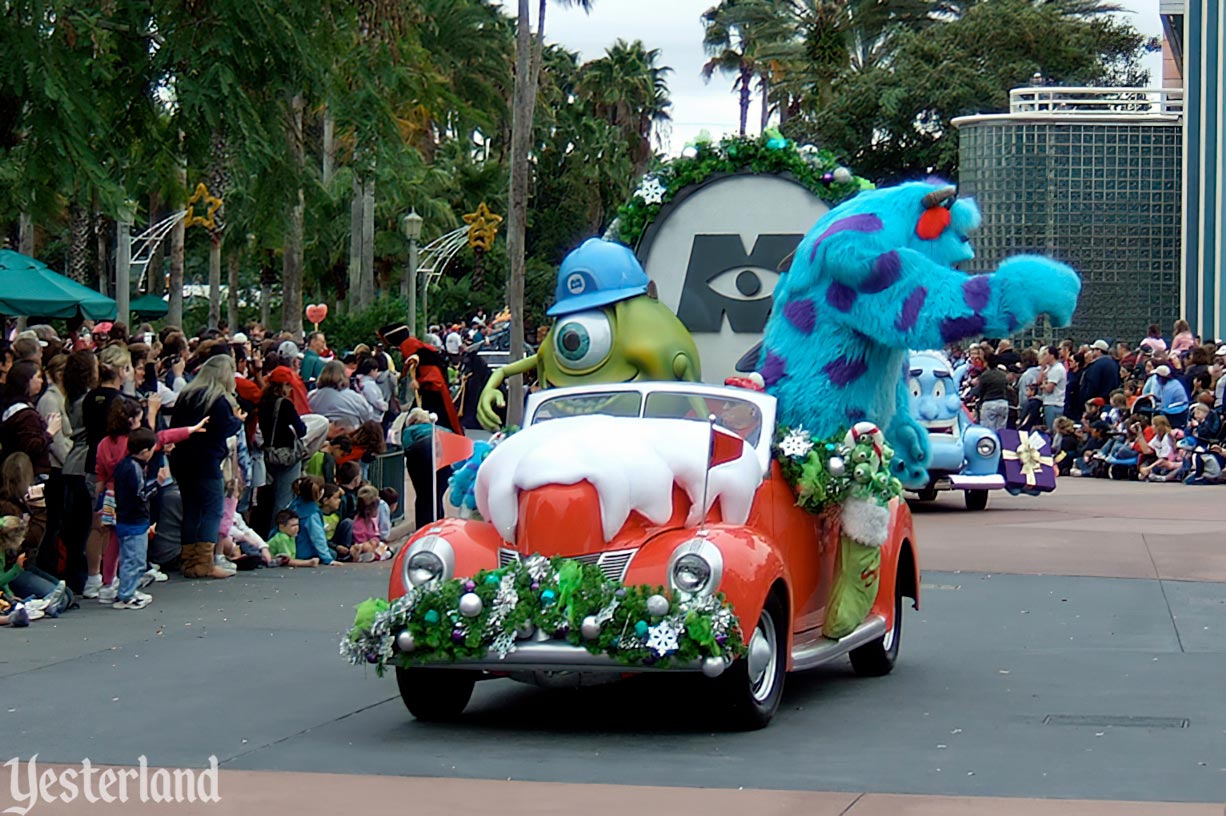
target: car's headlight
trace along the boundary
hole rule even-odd
[[[997,449],[997,443],[995,439],[990,437],[983,437],[976,443],[976,450],[979,455],[983,457],[988,457],[994,454]]]
[[[406,586],[420,586],[430,582],[449,579],[454,575],[455,557],[454,550],[448,541],[439,536],[428,535],[412,544],[403,562],[403,575]]]
[[[723,560],[720,550],[711,542],[703,538],[695,538],[681,544],[672,553],[668,566],[669,581],[674,590],[687,595],[707,595],[715,592],[722,578]]]

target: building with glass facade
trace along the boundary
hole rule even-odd
[[[1012,254],[1037,253],[1067,262],[1083,275],[1082,294],[1072,328],[1059,333],[1087,343],[1097,338],[1138,342],[1155,321],[1167,330],[1181,314],[1182,169],[1183,157],[1182,93],[1178,90],[1037,87],[1013,90],[1009,113],[966,117],[953,120],[960,132],[960,193],[977,199],[985,221],[976,239],[976,267],[990,269]],[[1041,325],[1035,332],[1044,339],[1056,339]]]

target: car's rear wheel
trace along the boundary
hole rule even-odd
[[[985,490],[967,490],[965,493],[965,501],[966,509],[970,511],[980,511],[985,510],[988,504],[989,495],[989,491]]]
[[[926,502],[936,501],[939,492],[934,488],[925,488],[917,491],[917,497],[919,501]]]
[[[901,590],[901,576],[896,576],[893,625],[882,637],[851,651],[849,655],[853,669],[858,675],[875,677],[889,674],[892,670],[899,654],[902,632],[903,606],[903,596]]]
[[[782,603],[774,594],[766,602],[757,623],[748,637],[747,656],[735,662],[717,682],[721,705],[728,712],[726,721],[735,730],[753,730],[763,728],[768,724],[778,708],[782,696],[787,662],[786,612]]]
[[[395,671],[400,695],[409,712],[418,720],[432,722],[452,720],[460,716],[470,700],[478,675],[474,672],[446,669],[410,668],[397,667]]]

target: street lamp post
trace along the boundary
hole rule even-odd
[[[421,234],[423,219],[414,209],[402,218],[402,227],[409,246],[408,270],[405,278],[402,283],[401,294],[407,300],[409,325],[414,335],[420,337],[418,329],[417,310],[418,241]]]

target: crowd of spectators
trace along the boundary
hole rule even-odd
[[[440,337],[413,338],[404,326],[385,326],[372,341],[340,354],[329,349],[325,333],[310,332],[301,346],[290,336],[252,325],[234,333],[223,327],[189,337],[172,326],[155,333],[148,324],[132,335],[123,323],[93,323],[77,319],[62,332],[45,323],[10,333],[0,346],[0,622],[19,627],[95,600],[115,609],[142,610],[153,601],[147,590],[176,571],[190,579],[227,579],[240,569],[334,565],[387,559],[416,528],[439,517],[448,473],[433,474],[435,433],[462,433],[451,398],[448,359]],[[416,503],[398,524],[400,492],[375,464],[390,445],[402,446]]]
[[[1205,485],[1226,482],[1226,436],[1223,432],[1226,343],[1203,343],[1193,335],[1186,321],[1178,320],[1168,341],[1155,323],[1139,343],[1097,341],[1079,346],[1070,338],[1053,345],[1017,351],[1009,340],[985,341],[954,352],[967,405],[981,424],[993,429],[1010,428],[1049,435],[1059,470],[1064,475]]]

